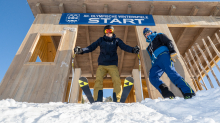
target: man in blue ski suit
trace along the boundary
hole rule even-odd
[[[109,25],[108,25],[104,27],[104,36],[99,38],[96,42],[94,42],[89,46],[85,48],[80,48],[78,45],[75,49],[74,47],[74,51],[78,54],[88,53],[94,51],[99,45],[100,49],[100,54],[98,60],[98,68],[96,72],[96,78],[94,88],[94,101],[98,102],[102,102],[103,98],[103,79],[106,74],[109,73],[112,78],[113,86],[113,101],[116,102],[120,102],[122,92],[122,88],[121,81],[118,70],[118,60],[117,49],[118,45],[122,50],[132,53],[136,53],[137,55],[140,49],[138,46],[134,47],[131,47],[125,44],[121,39],[115,37],[117,36],[114,34],[114,30],[113,26]]]
[[[147,50],[152,62],[152,66],[149,73],[149,78],[152,85],[161,93],[164,98],[168,98],[172,99],[175,98],[174,94],[171,92],[167,86],[160,78],[163,74],[165,72],[173,83],[179,88],[183,95],[184,99],[188,99],[193,97],[191,96],[195,96],[195,94],[193,90],[190,86],[184,79],[184,78],[179,75],[176,71],[174,65],[175,59],[179,58],[178,57],[171,40],[164,34],[162,33],[153,32],[148,28],[144,28],[143,33],[144,37],[145,35],[146,40],[149,44],[149,45],[146,50]]]

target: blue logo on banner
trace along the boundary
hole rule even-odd
[[[155,23],[153,19],[152,15],[138,14],[108,14],[90,13],[63,13],[60,20],[59,24],[75,24],[80,25],[84,24],[89,25],[128,25],[145,26],[155,26]]]

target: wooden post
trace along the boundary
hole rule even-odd
[[[81,75],[81,68],[75,68],[75,73],[73,83],[72,82],[73,86],[71,87],[73,87],[71,92],[70,99],[70,103],[78,103],[79,90],[80,90],[79,82],[78,82]]]
[[[199,45],[196,43],[196,45],[199,50],[202,54],[202,55],[205,60],[205,61],[211,72],[219,86],[220,86],[220,84],[219,80],[218,80],[216,75],[212,69],[210,64],[207,58],[204,53],[201,49]],[[213,86],[213,88],[214,88],[213,84],[211,87]],[[210,82],[210,84],[211,84],[211,83]]]
[[[192,48],[193,50],[197,59],[197,60],[199,63],[200,68],[202,69],[206,76],[210,84],[211,88],[215,88],[214,87],[210,78],[208,74],[202,65],[202,63],[200,59],[197,54],[197,53],[194,48],[193,46]]]
[[[197,86],[197,84],[191,72],[191,71],[188,66],[186,62],[182,56],[183,55],[180,55],[189,73],[191,78],[192,78],[193,81],[197,92],[199,90]]]
[[[196,79],[198,83],[200,88],[203,90],[202,85],[199,81],[199,80],[193,67],[192,64],[191,64],[188,56],[186,52],[185,55],[185,56],[188,62],[188,63],[190,66],[193,72],[194,76]]]
[[[218,65],[212,55],[207,45],[208,44],[206,44],[204,39],[202,39],[204,45],[206,49],[206,50],[208,53],[211,59],[212,60],[219,71],[220,73],[220,69]]]
[[[141,90],[140,80],[139,73],[138,69],[133,69],[132,71],[132,75],[134,79],[134,87],[135,91],[136,99],[137,102],[141,102],[142,100],[142,96],[143,90]]]
[[[218,50],[215,46],[210,37],[208,36],[207,35],[208,40],[210,43],[212,47],[220,59],[220,54]],[[219,37],[216,35],[217,40],[219,41]]]
[[[192,59],[193,60],[198,72],[200,77],[202,81],[204,86],[206,89],[207,91],[207,88],[204,81],[198,66],[196,62],[197,61],[195,61],[190,49],[189,48],[189,52]]]

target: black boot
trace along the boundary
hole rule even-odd
[[[159,87],[162,93],[163,98],[165,98],[174,99],[175,97],[175,96],[169,89],[166,85],[166,83],[165,85],[164,83],[159,86]]]
[[[113,92],[113,102],[117,102],[116,94],[117,93]]]
[[[194,95],[195,97],[195,93],[194,92],[190,93],[186,93],[184,94],[180,88],[179,88],[185,100],[186,99],[191,99]]]
[[[98,93],[98,97],[96,101],[94,102],[103,102],[103,90],[99,90]]]
[[[184,99],[189,99],[193,97],[194,95],[195,97],[195,93],[187,93],[183,94]]]

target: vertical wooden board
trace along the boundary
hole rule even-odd
[[[78,82],[81,75],[81,68],[76,68],[75,70],[74,79],[72,85],[71,93],[69,94],[71,94],[70,97],[70,103],[77,103],[78,101],[79,91],[80,85],[79,87],[79,82]]]
[[[23,67],[19,72],[18,76],[14,79],[16,80],[12,80],[14,81],[14,84],[13,83],[9,83],[9,84],[13,84],[13,85],[10,85],[6,88],[4,90],[2,94],[1,96],[0,94],[0,99],[13,98],[13,96],[12,95],[15,89],[18,88],[21,82],[21,80],[24,76],[25,71],[27,71],[28,67]]]
[[[22,97],[21,101],[24,102],[28,102],[30,98],[30,96],[36,84],[38,79],[37,79],[39,76],[38,77],[39,73],[38,75],[40,67],[41,66],[35,66],[34,71],[31,76],[30,78],[31,78],[29,82],[28,86],[25,91],[23,96]]]
[[[45,77],[46,81],[44,87],[42,89],[44,90],[42,90],[40,95],[42,96],[39,96],[39,101],[42,103],[48,103],[49,102],[50,94],[51,93],[49,93],[53,84],[54,70],[55,70],[54,67],[56,66],[52,65],[50,66],[48,66],[49,72],[48,76],[47,77],[46,79]]]
[[[30,70],[28,66],[24,66],[24,68],[23,66],[19,72],[20,74],[21,72],[21,76],[17,76],[16,79],[16,80],[11,89],[9,93],[9,96],[7,97],[12,98],[14,99],[17,92],[20,86],[23,82],[22,80],[26,77],[25,76],[29,71],[27,70]]]
[[[30,79],[30,77],[32,73],[34,70],[34,66],[28,66],[27,74],[26,72],[24,76],[22,79],[17,91],[14,97],[15,100],[17,101],[21,101],[21,98],[24,93],[26,87]]]
[[[55,102],[56,102],[57,98],[57,96],[59,88],[61,81],[61,80],[63,77],[63,73],[66,69],[67,72],[69,67],[65,67],[66,65],[70,65],[67,63],[71,61],[65,61],[66,56],[67,58],[67,52],[69,52],[62,49],[63,48],[62,46],[61,50],[57,51],[59,52],[56,65],[56,73],[53,74],[55,74],[54,79],[55,82],[56,80],[56,83],[53,83],[52,91],[50,97],[50,101]],[[68,37],[69,35],[70,34],[65,35]],[[67,41],[62,42],[64,43]],[[66,38],[65,36],[65,38],[64,41]]]
[[[23,101],[27,102],[27,99],[30,92],[30,90],[33,84],[34,78],[35,75],[39,67],[35,65],[33,66],[32,67],[33,67],[33,71],[31,72],[29,76],[30,76],[28,80],[27,79],[27,84],[25,88],[24,87],[24,91],[22,95],[21,94],[21,98],[20,101],[23,102],[25,102]],[[30,65],[27,66],[31,67]]]
[[[63,70],[65,71],[62,71],[63,76],[62,76],[60,85],[58,91],[57,100],[58,102],[62,101],[62,103],[65,99],[65,96],[66,92],[65,92],[67,87],[67,83],[69,79],[69,72],[70,74],[69,66],[65,66],[68,67]],[[65,57],[71,59],[71,53],[70,51],[69,55],[68,55]]]
[[[30,97],[28,101],[29,102],[35,102],[37,95],[39,91],[39,89],[42,83],[43,78],[45,75],[46,71],[46,67],[44,65],[40,65],[39,68],[37,75],[38,77],[35,85],[32,92],[30,93]]]
[[[69,68],[70,68],[72,67],[67,67],[63,73],[64,75],[61,81],[61,84],[59,90],[57,101],[61,101],[65,99],[65,96],[64,96],[66,92],[65,93],[67,83],[66,85],[67,80],[68,82],[69,76]],[[68,53],[65,59],[65,62],[68,64],[72,63],[71,62],[72,51],[73,47],[75,47],[76,40],[77,36],[77,32],[72,32],[69,37],[66,37],[70,39],[66,39],[70,41],[68,42],[66,42],[68,47]]]
[[[79,91],[78,102],[78,103],[82,103],[82,89],[80,87]]]
[[[137,102],[141,102],[142,100],[142,94],[143,90],[141,90],[141,86],[142,86],[140,82],[140,77],[138,69],[133,69],[132,71],[132,75],[134,79],[134,87],[135,91],[136,99]]]
[[[37,91],[37,94],[34,102],[37,103],[41,103],[44,93],[45,89],[47,89],[46,86],[49,80],[49,77],[51,73],[49,73],[53,71],[54,70],[50,69],[52,67],[48,66],[44,66],[45,68],[44,72],[45,72],[41,80],[41,85],[40,83],[39,87]]]

